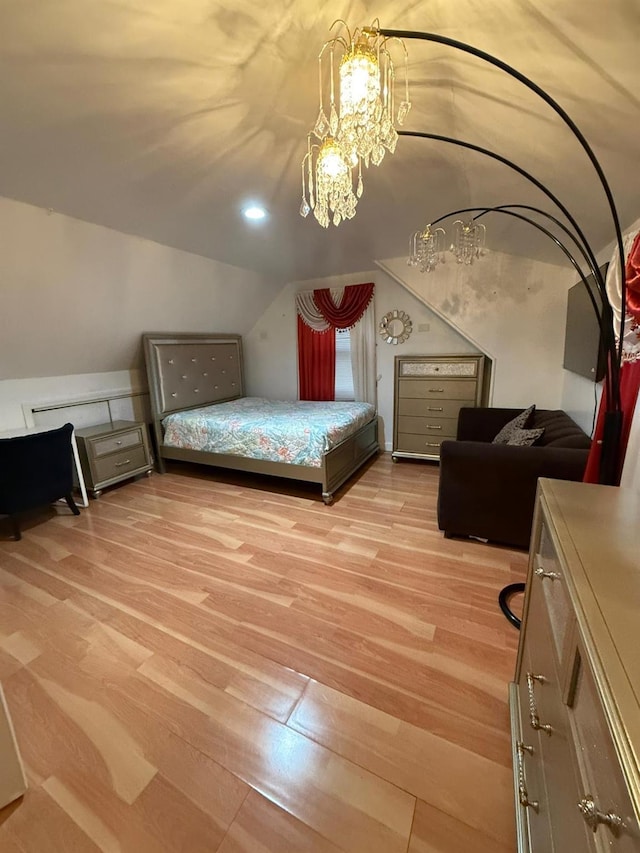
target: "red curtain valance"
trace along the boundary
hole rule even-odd
[[[640,322],[640,233],[639,231],[633,242],[631,249],[627,258],[625,271],[626,279],[626,296],[627,308],[630,314],[632,314],[636,322]]]
[[[366,284],[350,285],[346,286],[340,306],[335,306],[329,288],[313,290],[313,299],[318,310],[329,324],[336,329],[347,329],[355,325],[361,318],[368,306],[372,298],[374,290],[374,283],[364,283]]]

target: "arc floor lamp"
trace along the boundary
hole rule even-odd
[[[494,56],[467,43],[429,32],[381,28],[375,25],[353,33],[347,29],[349,43],[340,35],[324,45],[319,58],[329,48],[331,56],[331,93],[329,118],[325,117],[321,90],[319,118],[309,139],[315,135],[321,144],[314,146],[310,142],[303,164],[303,216],[315,205],[314,191],[319,189],[331,170],[321,169],[320,164],[329,164],[344,182],[344,173],[358,165],[358,186],[355,194],[335,195],[316,217],[326,228],[330,222],[329,212],[334,211],[334,224],[355,214],[355,207],[362,192],[362,162],[379,164],[386,150],[393,151],[395,147],[393,128],[389,130],[389,120],[394,121],[388,98],[388,91],[393,85],[393,65],[386,44],[386,40],[419,40],[437,43],[471,55],[499,69],[531,90],[555,112],[569,129],[591,162],[607,201],[616,249],[620,259],[622,311],[617,343],[612,310],[605,282],[594,252],[581,227],[568,209],[547,186],[516,164],[497,153],[465,141],[427,132],[398,130],[396,135],[423,138],[458,145],[490,157],[515,171],[542,191],[564,217],[566,224],[548,212],[528,205],[504,205],[455,211],[439,218],[436,223],[454,214],[475,213],[474,220],[491,212],[506,214],[531,224],[555,242],[576,270],[587,290],[598,321],[607,361],[604,390],[606,403],[598,479],[602,484],[617,485],[622,461],[622,413],[620,391],[624,314],[626,299],[625,261],[622,231],[613,195],[602,167],[585,137],[564,109],[542,88],[515,68]],[[358,119],[363,119],[362,104],[354,97],[354,91],[376,62],[380,62],[382,101],[365,82],[365,92],[371,104],[377,96],[376,119],[379,126],[375,133],[363,123],[358,127]],[[342,103],[337,110],[334,95],[333,53],[337,46],[345,49],[340,68],[346,85],[345,134],[340,145]],[[581,264],[563,241],[549,229],[522,211],[533,213],[561,231],[577,250],[598,290],[601,304],[599,308],[586,280]],[[509,608],[509,596],[524,589],[524,584],[513,584],[504,588],[499,595],[500,606],[509,620],[519,628],[519,621]],[[409,111],[408,84],[405,79],[405,97],[398,114],[399,124]],[[316,173],[312,174],[315,147]],[[344,159],[338,164],[339,148]],[[309,174],[305,184],[305,168]],[[307,189],[311,204],[307,203]]]
[[[599,463],[599,482],[617,486],[621,466],[622,450],[621,444],[622,418],[620,387],[624,310],[621,319],[617,343],[612,308],[606,290],[606,284],[592,248],[577,220],[557,196],[541,181],[502,155],[465,141],[427,132],[394,129],[394,67],[387,43],[399,41],[405,52],[405,94],[396,118],[401,125],[410,108],[406,72],[407,56],[404,41],[416,40],[433,42],[471,55],[499,69],[522,84],[545,102],[570,130],[591,163],[606,198],[622,273],[621,292],[623,306],[626,298],[625,263],[622,232],[613,196],[602,167],[584,135],[560,104],[537,84],[509,64],[486,52],[467,43],[431,32],[381,28],[376,24],[351,32],[343,21],[339,21],[349,37],[338,35],[325,43],[320,53],[320,110],[316,124],[308,138],[307,153],[302,163],[303,191],[302,215],[306,216],[311,209],[323,227],[328,227],[332,216],[334,225],[355,215],[356,206],[362,193],[362,164],[380,164],[386,151],[394,152],[397,136],[425,138],[465,147],[500,162],[515,171],[542,191],[566,220],[566,224],[541,209],[520,205],[504,205],[482,209],[479,216],[492,211],[508,213],[535,226],[558,244],[587,285],[580,264],[554,233],[518,210],[525,210],[546,218],[549,224],[560,229],[576,248],[598,290],[602,307],[592,300],[600,328],[602,344],[607,356],[604,425]],[[330,97],[322,99],[322,61],[328,54],[330,58]],[[341,51],[339,85],[334,83],[334,54]],[[358,167],[357,190],[353,193],[347,173]]]

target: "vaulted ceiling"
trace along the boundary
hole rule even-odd
[[[372,268],[374,260],[406,254],[410,232],[449,211],[472,205],[531,203],[553,210],[542,194],[510,169],[483,156],[442,142],[402,138],[394,155],[365,174],[365,191],[355,219],[324,231],[312,217],[300,218],[300,163],[318,107],[316,58],[334,20],[343,17],[351,27],[367,25],[377,16],[384,28],[431,31],[473,44],[511,64],[549,92],[569,113],[592,145],[611,184],[624,227],[640,216],[640,63],[636,37],[640,31],[640,4],[635,0],[389,0],[379,3],[302,0],[90,0],[0,0],[0,194],[216,259],[291,280]],[[613,240],[611,216],[593,167],[568,129],[547,105],[514,79],[475,58],[439,44],[412,41],[408,44],[412,108],[405,128],[457,137],[500,153],[545,182],[575,214],[596,250]],[[489,244],[498,250],[563,262],[555,246],[529,226],[493,214]],[[264,202],[271,216],[260,226],[248,226],[239,213],[242,205],[253,198]]]

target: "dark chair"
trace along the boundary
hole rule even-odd
[[[10,517],[15,540],[21,539],[18,514],[27,510],[42,506],[64,498],[74,515],[80,514],[72,496],[73,482],[73,457],[71,440],[73,425],[69,423],[58,429],[8,438],[0,439],[0,513]]]

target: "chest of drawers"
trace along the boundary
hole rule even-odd
[[[640,846],[640,655],[638,650],[640,603],[639,533],[640,499],[632,492],[612,487],[540,479],[534,522],[525,603],[515,680],[510,689],[511,719],[519,853],[638,853]]]
[[[485,388],[485,357],[481,355],[446,355],[442,356],[399,356],[395,358],[393,458],[411,458],[438,459],[442,440],[456,438],[458,412],[462,406],[478,406],[484,402]]]
[[[103,488],[142,473],[150,474],[153,469],[146,424],[132,421],[115,421],[111,424],[106,424],[80,429],[75,432],[82,469],[87,486],[95,497],[99,496]]]

